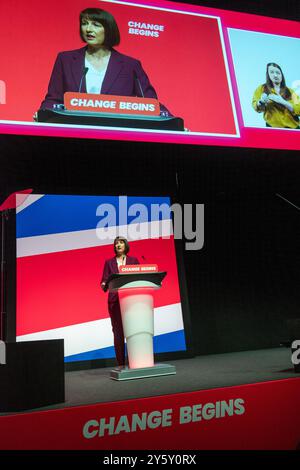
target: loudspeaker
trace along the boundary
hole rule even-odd
[[[37,341],[5,343],[5,364],[0,364],[0,412],[19,411],[31,409],[63,402],[65,401],[64,366],[64,339],[53,340]]]

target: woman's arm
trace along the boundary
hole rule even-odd
[[[293,105],[294,113],[295,114],[298,116],[300,116],[300,97],[293,91],[291,91],[292,95],[291,100]]]
[[[105,287],[106,286],[106,282],[110,274],[110,271],[108,261],[106,260],[104,265],[102,277],[100,285],[103,291]]]
[[[64,101],[64,95],[63,72],[61,57],[61,54],[58,54],[53,68],[48,87],[48,91],[43,102],[41,104],[40,109],[52,109],[54,104],[62,104]]]
[[[148,77],[142,66],[140,61],[136,60],[136,64],[134,68],[136,75],[137,79],[135,81],[135,91],[137,96],[142,97],[142,93],[143,94],[145,98],[152,98],[157,99],[157,95],[155,90],[153,86],[152,86]],[[141,89],[140,90],[139,84],[141,85]]]
[[[142,97],[143,92],[144,98],[151,98],[158,99],[157,94],[141,64],[137,59],[136,64],[134,69],[138,80],[135,80],[135,91],[137,96]],[[171,112],[160,102],[160,114],[167,117],[172,117]],[[140,83],[142,91],[142,93],[141,92],[139,85]]]
[[[255,111],[260,113],[265,111],[267,102],[268,96],[263,90],[263,86],[261,84],[255,91],[253,95],[252,103],[252,107],[253,107]]]
[[[268,95],[268,101],[272,101],[281,105],[288,109],[290,112],[294,113],[294,107],[290,102],[286,100],[280,95],[272,93]]]

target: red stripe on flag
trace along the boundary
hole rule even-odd
[[[108,317],[107,302],[107,294],[104,294],[100,288],[103,267],[105,260],[114,256],[112,245],[25,257],[17,259],[17,336],[98,320]],[[148,240],[130,242],[130,254],[137,257],[141,263],[153,263],[158,264],[159,270],[168,272],[161,289],[155,293],[155,308],[180,302],[180,298],[177,271],[176,259],[173,239]]]

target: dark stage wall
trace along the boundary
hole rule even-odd
[[[296,152],[282,152],[241,149],[190,147],[186,148],[168,145],[115,142],[65,140],[1,136],[2,159],[1,186],[2,197],[19,188],[33,187],[36,193],[95,194],[169,194],[180,203],[205,203],[205,244],[201,251],[184,251],[184,257],[191,314],[193,336],[196,353],[202,354],[277,346],[281,340],[286,339],[286,319],[299,316],[298,270],[299,266],[299,211],[275,194],[280,195],[299,206],[300,196],[298,187],[299,159]]]
[[[281,195],[300,208],[299,172],[300,168],[299,152],[177,145],[13,136],[0,137],[0,194],[1,200],[13,191],[32,187],[36,193],[84,194],[171,195],[176,203],[205,203],[205,244],[203,250],[184,252],[184,256],[195,352],[201,354],[244,350],[278,346],[288,335],[286,319],[300,317],[299,308],[299,210],[283,200]],[[245,2],[203,1],[198,4],[296,19],[300,19],[299,2],[287,2],[279,8],[272,2]]]

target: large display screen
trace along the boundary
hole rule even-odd
[[[298,22],[158,0],[141,1],[89,0],[53,0],[51,4],[34,0],[23,2],[13,1],[0,3],[0,18],[9,18],[1,27],[2,45],[13,35],[17,53],[7,46],[1,49],[0,94],[0,132],[7,133],[105,139],[110,139],[287,149],[299,149],[300,77],[297,58],[300,54],[300,26]],[[160,115],[155,117],[130,114],[107,114],[107,108],[97,109],[97,104],[90,102],[95,109],[65,111],[62,106],[65,92],[88,93],[92,95],[149,98],[157,97],[160,104]],[[87,8],[102,9],[112,15],[120,33],[120,43],[112,42],[102,47],[109,53],[99,58],[91,53],[98,32],[99,24],[89,17],[86,25],[78,14]],[[99,27],[104,29],[103,38],[108,37],[112,30],[102,21]],[[130,103],[133,112],[140,105]],[[48,113],[35,113],[41,108]]]
[[[137,197],[57,195],[29,195],[24,202],[24,195],[18,195],[17,200],[16,229],[17,239],[17,288],[16,333],[17,341],[28,341],[63,338],[65,346],[65,361],[69,362],[113,358],[114,354],[112,329],[108,309],[108,294],[103,292],[100,286],[105,261],[114,257],[113,241],[117,235],[125,236],[129,242],[130,248],[129,255],[136,257],[141,264],[157,264],[159,271],[167,271],[162,288],[154,292],[154,352],[161,353],[186,350],[187,346],[177,267],[177,263],[171,217],[169,197]],[[154,208],[163,210],[154,213]]]

